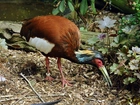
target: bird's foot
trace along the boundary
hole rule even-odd
[[[62,81],[62,85],[63,87],[69,85],[67,86],[71,86],[73,85],[68,82],[70,81],[68,81],[64,78],[60,81]]]
[[[49,81],[53,81],[55,79],[50,76],[46,76],[45,80]]]
[[[49,81],[53,81],[55,79],[50,76],[50,73],[46,73],[46,77],[45,80]]]

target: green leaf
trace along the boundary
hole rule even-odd
[[[116,43],[119,43],[119,36],[116,36],[114,39],[115,44]]]
[[[83,27],[80,27],[80,31],[86,31],[88,30]]]
[[[97,50],[101,51],[104,55],[105,54],[108,52],[108,48],[101,48]]]
[[[56,15],[60,12],[58,8],[54,8],[56,9],[53,9],[52,14],[55,15]]]
[[[95,6],[95,0],[91,0],[91,8],[94,14],[97,14]]]
[[[127,54],[129,50],[129,48],[125,45],[123,45],[122,49],[121,47],[121,52],[124,52],[122,53]]]
[[[65,0],[62,0],[59,5],[58,7],[61,12],[64,12],[66,6],[65,5]]]
[[[113,42],[109,45],[112,47],[118,47],[120,45],[118,44],[114,42]]]
[[[54,0],[53,3],[57,2],[59,0]]]
[[[93,37],[88,40],[87,39],[87,43],[90,45],[94,45],[93,44],[97,43],[98,39],[99,41],[98,37]]]
[[[120,41],[120,44],[124,45],[128,43],[128,39],[124,39]],[[129,39],[129,41],[130,41],[130,40]]]
[[[116,70],[118,66],[119,65],[115,63],[114,62],[112,66],[110,66],[110,73],[114,73]]]
[[[82,0],[80,4],[80,12],[83,16],[87,11],[88,7],[87,0]]]
[[[68,0],[68,6],[71,11],[74,11],[74,7],[71,1]]]
[[[139,79],[140,79],[140,73],[134,73],[135,76]]]
[[[121,76],[124,74],[124,72],[126,72],[126,69],[124,68],[124,66],[119,67],[119,64],[113,63],[113,65],[110,68],[111,73],[117,74],[116,75],[121,75]],[[119,68],[118,67],[119,67]]]
[[[123,81],[123,83],[127,85],[136,81],[138,79],[131,77],[127,77],[129,78],[125,78]]]

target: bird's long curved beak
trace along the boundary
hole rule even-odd
[[[100,67],[99,68],[99,69],[102,73],[104,75],[105,79],[107,82],[110,88],[112,85],[112,83],[107,71],[105,67],[106,66],[102,66]]]

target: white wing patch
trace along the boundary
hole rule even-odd
[[[51,51],[55,45],[56,44],[51,43],[48,41],[44,39],[36,37],[32,38],[29,39],[29,44],[33,46],[40,51],[46,53],[44,54],[48,54],[50,51],[51,53]]]

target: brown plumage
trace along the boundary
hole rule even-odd
[[[24,24],[23,25],[21,32],[21,35],[25,36],[28,42],[30,37],[37,37],[45,39],[52,43],[55,43],[55,46],[50,53],[47,54],[47,56],[54,57],[62,57],[68,59],[72,59],[70,60],[75,61],[75,55],[74,51],[79,49],[80,43],[80,34],[79,30],[75,24],[67,19],[59,16],[55,16],[49,15],[51,16],[39,16],[32,19],[28,21]],[[75,39],[77,40],[74,40]]]
[[[96,51],[84,50],[83,51],[79,50],[78,51],[80,44],[80,32],[77,26],[72,22],[64,17],[56,16],[48,15],[50,16],[39,16],[29,20],[23,24],[23,26],[20,33],[22,35],[20,36],[25,36],[26,40],[32,45],[42,52],[42,54],[46,56],[46,64],[48,72],[49,74],[49,61],[48,57],[58,57],[58,62],[57,60],[58,65],[62,78],[62,82],[63,86],[66,84],[70,85],[69,83],[64,77],[61,67],[61,58],[64,58],[76,63],[87,64],[89,64],[97,66],[99,69],[103,67],[103,61],[100,53]],[[52,80],[52,79],[49,75],[45,78],[48,80]],[[110,77],[109,79],[110,83],[108,84],[111,84]]]

